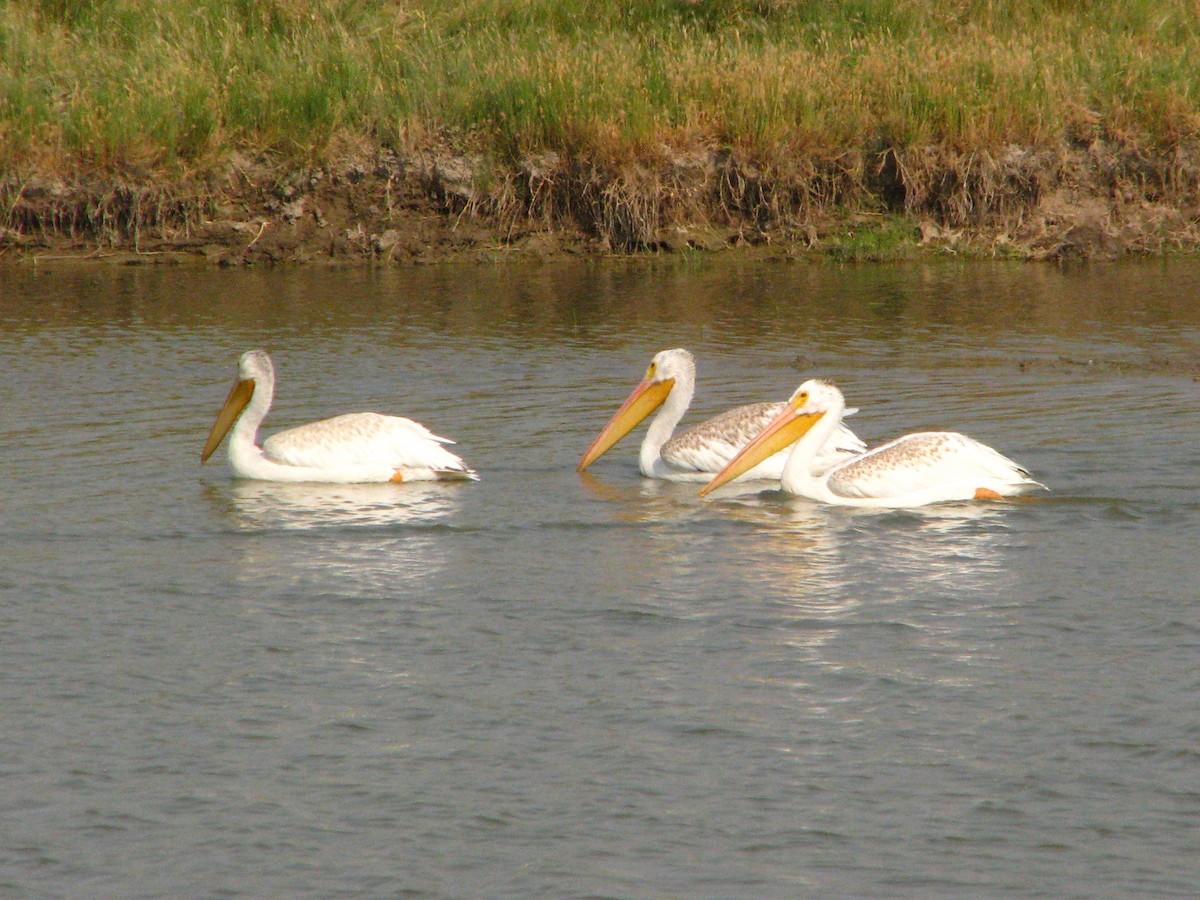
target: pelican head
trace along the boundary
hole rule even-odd
[[[832,412],[839,421],[846,404],[841,391],[833,382],[819,378],[806,380],[793,394],[777,417],[757,436],[739,452],[713,480],[700,491],[701,497],[736,478],[762,461],[799,441],[824,416]]]
[[[255,380],[261,383],[274,382],[274,370],[272,361],[269,355],[262,349],[255,349],[243,353],[239,360],[239,377],[244,380]]]
[[[694,388],[695,364],[693,355],[685,349],[677,348],[655,354],[641,381],[587,449],[577,468],[581,472],[619,441],[648,416],[662,406],[677,384],[686,385],[689,391]]]
[[[669,380],[694,380],[695,374],[695,362],[693,354],[684,348],[676,348],[657,352],[652,360],[645,377],[650,380],[661,382]]]
[[[844,395],[835,383],[827,379],[815,378],[804,381],[789,399],[789,406],[793,407],[800,414],[821,414],[845,408]]]
[[[240,358],[238,379],[231,389],[211,429],[200,456],[201,464],[205,463],[221,442],[256,394],[256,388],[260,389],[260,396],[265,397],[264,403],[269,405],[274,381],[273,363],[265,351],[257,349],[245,352]]]

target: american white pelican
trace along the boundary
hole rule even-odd
[[[683,348],[657,352],[643,378],[585,452],[577,468],[582,472],[655,410],[662,407],[650,425],[640,448],[639,469],[645,477],[673,481],[707,481],[724,466],[786,406],[783,402],[766,402],[739,406],[673,436],[674,430],[688,408],[695,391],[695,365],[693,355]],[[820,447],[813,463],[821,471],[866,449],[866,445],[842,423],[828,435],[829,440]],[[766,479],[779,480],[788,454],[781,452],[742,472],[741,480]]]
[[[204,464],[232,427],[228,455],[234,474],[244,478],[282,482],[363,483],[477,479],[477,475],[457,456],[441,445],[454,442],[435,435],[419,423],[406,418],[370,413],[351,413],[299,426],[273,435],[259,447],[254,443],[257,431],[273,400],[274,371],[271,359],[263,350],[251,350],[240,356],[239,375],[215,421],[199,458]]]
[[[785,491],[829,504],[871,507],[915,507],[943,501],[1002,498],[1045,486],[1033,480],[1028,471],[993,449],[960,433],[950,432],[924,432],[908,434],[818,473],[812,465],[813,457],[839,425],[846,404],[840,390],[827,380],[814,379],[803,382],[773,421],[700,492],[702,496],[752,468],[757,462],[794,444],[780,480]]]

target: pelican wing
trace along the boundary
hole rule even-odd
[[[709,473],[719,472],[732,458],[776,417],[786,404],[782,402],[765,402],[738,406],[675,435],[666,442],[661,451],[663,459],[671,465],[680,469]]]
[[[826,454],[838,455],[840,461],[852,459],[867,451],[867,445],[850,429],[843,422],[839,422],[838,427],[822,452]],[[843,413],[843,415],[854,414],[859,410],[855,408]]]
[[[894,440],[838,466],[831,471],[827,484],[834,494],[848,498],[895,497],[963,485],[972,491],[977,487],[990,484],[1033,485],[1029,472],[993,449],[957,432],[923,432],[910,434]]]
[[[436,471],[469,472],[461,459],[441,445],[454,442],[434,434],[421,424],[409,419],[372,413],[351,413],[307,424],[275,434],[264,442],[263,451],[268,458],[280,464],[318,468],[334,468],[344,466],[384,465],[402,469],[431,469]]]

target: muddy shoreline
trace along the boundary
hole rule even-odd
[[[1200,151],[1177,147],[1154,154],[1097,142],[1087,146],[960,153],[935,148],[826,161],[799,161],[790,171],[763,167],[728,150],[675,153],[614,169],[549,154],[499,172],[479,159],[445,149],[406,154],[384,149],[357,150],[322,164],[302,167],[238,153],[207,174],[92,173],[76,175],[10,174],[0,182],[0,264],[87,258],[118,263],[306,264],[408,264],[460,260],[488,261],[647,253],[734,251],[844,261],[901,259],[928,253],[1036,259],[1102,259],[1196,251],[1200,246]]]

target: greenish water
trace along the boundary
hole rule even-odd
[[[6,670],[0,701],[0,892],[17,896],[1025,896],[1194,896],[1200,884],[1195,858],[1197,719],[1197,408],[1200,355],[1200,265],[1172,261],[1070,271],[1041,266],[826,267],[649,263],[331,271],[89,268],[0,271],[0,366],[5,386],[0,447],[0,639]],[[695,419],[745,401],[785,398],[805,376],[833,377],[860,411],[853,426],[870,443],[924,427],[963,430],[1025,463],[1052,491],[1036,501],[883,512],[829,509],[767,491],[702,502],[695,487],[642,481],[631,436],[581,477],[574,464],[659,348],[688,346],[699,363]],[[483,480],[466,485],[325,487],[235,482],[219,455],[201,469],[197,453],[245,348],[271,351],[279,380],[266,432],[337,413],[369,409],[408,415],[451,437]]]

